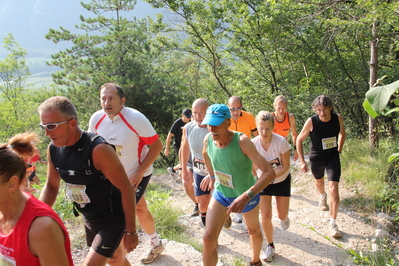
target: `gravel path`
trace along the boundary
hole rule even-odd
[[[279,220],[276,216],[274,207],[273,223],[275,227],[275,235],[276,255],[271,265],[355,265],[345,252],[332,243],[340,244],[346,249],[368,249],[371,244],[370,239],[375,229],[365,218],[345,208],[341,205],[337,219],[337,223],[344,236],[340,239],[327,240],[324,236],[328,234],[329,213],[318,210],[317,194],[311,175],[293,171],[292,195],[289,215],[291,222],[290,228],[286,231],[282,230],[279,225]],[[250,260],[250,251],[249,238],[244,224],[233,223],[231,229],[223,229],[220,236],[218,249],[220,261],[218,265],[229,266],[241,259],[246,265]],[[154,176],[152,182],[157,182],[173,191],[171,201],[177,208],[181,208],[186,215],[182,216],[179,221],[187,226],[193,235],[201,239],[203,230],[199,217],[190,218],[188,214],[192,211],[193,205],[185,194],[180,180],[166,175]],[[201,266],[201,254],[189,245],[179,243],[172,241],[164,240],[165,250],[151,265],[174,266]],[[146,238],[141,234],[139,247],[127,256],[132,265],[141,265],[140,258],[148,246]],[[73,249],[75,264],[80,265],[87,251]],[[341,202],[345,198],[356,197],[351,191],[343,188],[343,182],[340,186]],[[82,235],[75,237],[71,242],[81,240]],[[263,265],[270,264],[263,261]]]

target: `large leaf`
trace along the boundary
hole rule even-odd
[[[372,107],[367,99],[365,99],[364,103],[363,101],[363,106],[366,111],[369,115],[370,116],[374,119],[379,115],[374,111],[373,107]]]
[[[388,102],[392,94],[399,89],[399,80],[390,84],[382,86],[375,87],[369,90],[366,94],[366,99],[363,105],[365,109],[369,114],[371,117],[376,118],[372,116],[376,114],[380,115],[387,105]],[[371,107],[374,112],[374,114],[372,111],[371,113]]]

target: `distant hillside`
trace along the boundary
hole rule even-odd
[[[74,25],[80,24],[79,16],[91,17],[92,13],[85,10],[80,4],[81,0],[11,0],[0,0],[0,42],[2,43],[4,38],[8,33],[12,33],[18,42],[23,48],[28,50],[28,56],[48,57],[52,54],[69,46],[67,43],[54,44],[44,37],[48,32],[49,28],[57,29],[61,26],[76,33]],[[149,4],[139,0],[133,11],[128,15],[132,17],[142,18],[148,16],[152,16],[158,11],[151,8]],[[5,50],[1,44],[0,51],[0,58],[5,56]],[[82,2],[89,2],[89,0],[85,0]]]

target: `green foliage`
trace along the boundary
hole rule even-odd
[[[370,150],[369,145],[367,140],[351,139],[347,140],[345,146],[343,153],[341,155],[341,160],[345,181],[348,188],[355,191],[356,196],[347,199],[342,203],[355,206],[360,210],[365,209],[379,210],[394,216],[399,215],[399,207],[397,203],[399,200],[399,189],[396,170],[399,170],[398,165],[394,162],[389,163],[386,159],[394,150],[399,143],[396,139],[387,138],[380,141],[379,149]]]
[[[398,91],[399,87],[399,80],[392,83],[386,85],[374,87],[366,93],[366,98],[363,105],[368,114],[373,118],[375,118],[379,115],[383,114],[383,111],[386,110],[388,102],[389,102],[393,94]]]
[[[172,240],[181,239],[181,234],[184,233],[184,227],[177,222],[178,218],[182,215],[180,211],[173,208],[168,200],[169,195],[170,197],[170,192],[163,191],[160,187],[155,186],[151,182],[146,191],[146,200],[150,211],[154,217],[155,224],[157,225],[157,232],[164,238]]]
[[[127,16],[137,2],[132,0],[118,1],[106,1],[94,0],[88,3],[81,3],[84,8],[94,14],[92,18],[80,17],[82,23],[76,27],[81,30],[83,34],[72,34],[69,30],[62,28],[58,30],[51,29],[45,37],[56,43],[63,41],[72,43],[73,47],[53,55],[50,65],[61,67],[63,69],[53,75],[54,83],[68,87],[62,93],[70,98],[77,108],[80,118],[82,127],[85,128],[91,115],[100,108],[99,101],[99,87],[106,82],[113,82],[118,84],[124,89],[126,96],[126,106],[137,109],[146,115],[159,133],[166,134],[176,115],[187,104],[182,104],[185,98],[180,92],[182,87],[175,87],[176,82],[167,75],[168,66],[163,67],[163,59],[167,57],[167,52],[161,48],[154,37],[157,32],[152,31],[162,29],[162,24],[158,21],[153,21],[148,18],[139,20],[135,18],[131,19]]]

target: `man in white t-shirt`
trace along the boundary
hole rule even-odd
[[[153,217],[149,211],[144,197],[144,193],[151,177],[153,169],[152,165],[162,150],[162,144],[157,133],[156,133],[148,119],[141,113],[135,109],[124,106],[125,100],[124,94],[122,88],[116,84],[112,83],[107,83],[101,86],[100,95],[101,105],[103,109],[94,113],[90,119],[89,126],[89,132],[95,133],[104,137],[107,142],[114,145],[118,156],[123,165],[136,194],[136,211],[139,222],[151,241],[151,246],[149,250],[141,261],[146,264],[153,262],[157,255],[163,252],[164,248],[161,240],[156,231]]]

